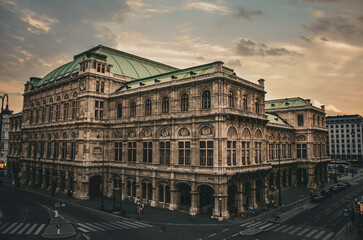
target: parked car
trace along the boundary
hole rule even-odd
[[[351,186],[352,185],[348,182],[341,182],[343,183],[339,183],[346,186],[346,188],[350,188]]]
[[[325,199],[330,198],[332,195],[331,191],[329,190],[331,189],[325,189],[323,190],[319,193],[323,195]]]
[[[318,194],[312,195],[311,200],[311,202],[316,203],[318,203],[324,200],[324,198],[325,198],[323,194],[319,193]]]
[[[342,189],[339,185],[336,185],[332,186],[329,190],[333,193],[337,193],[341,191]]]

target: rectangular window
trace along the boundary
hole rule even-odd
[[[168,141],[166,142],[160,142],[160,164],[170,164],[170,142]]]
[[[286,144],[282,144],[282,158],[285,159],[286,157]]]
[[[49,122],[52,122],[53,116],[53,106],[49,106],[49,117],[48,115]]]
[[[69,159],[74,160],[75,160],[76,152],[76,143],[75,142],[71,142],[71,158]]]
[[[30,142],[29,141],[28,146],[27,157],[30,158],[31,156],[32,143]]]
[[[213,166],[213,141],[200,141],[200,165],[203,166],[207,165],[208,166]]]
[[[104,102],[102,101],[95,101],[95,119],[103,119],[103,112]]]
[[[242,141],[242,164],[245,165],[247,164],[248,166],[250,163],[250,142],[246,141]]]
[[[41,120],[43,124],[45,121],[46,109],[44,106],[42,109],[42,115]]]
[[[104,92],[104,90],[105,82],[102,81],[101,84],[101,88],[100,90],[103,94]],[[103,74],[104,72],[104,64],[103,66]]]
[[[115,146],[114,151],[115,149],[114,160],[117,161],[122,161],[122,142],[115,142],[114,145]]]
[[[54,142],[54,147],[53,158],[56,159],[58,158],[59,150],[59,142]]]
[[[39,109],[36,109],[36,123],[39,123]]]
[[[64,109],[63,120],[66,121],[68,120],[69,107],[69,103],[67,102],[65,103],[64,104]]]
[[[60,119],[60,104],[57,104],[56,107],[56,119],[55,119],[57,123]]]
[[[51,158],[52,153],[51,149],[52,150],[51,146],[52,148],[51,142],[48,142],[47,145],[47,157],[48,159]]]
[[[178,143],[179,160],[179,164],[188,165],[190,165],[190,141],[184,141],[186,142],[181,141],[179,142]]]
[[[66,160],[67,156],[67,142],[62,142],[62,160]]]
[[[38,153],[38,143],[36,142],[34,142],[33,145],[34,146],[33,157],[36,158]]]
[[[273,160],[273,159],[274,147],[273,149],[274,144],[269,144],[269,159],[272,160]]]
[[[298,115],[298,126],[303,126],[304,124],[304,122],[303,115]]]
[[[100,90],[100,81],[96,81],[96,92],[99,92]]]
[[[43,142],[40,142],[40,158],[43,158],[44,154],[44,148],[45,142],[41,141]]]
[[[33,114],[34,114],[33,110],[30,110],[30,114],[29,121],[31,125],[33,122]]]
[[[71,115],[73,121],[74,119],[75,121],[77,114],[77,108],[78,106],[77,101],[73,101],[72,104],[72,117]]]
[[[128,142],[128,161],[136,162],[136,142]]]
[[[261,154],[262,150],[261,151],[262,145],[262,143],[260,142],[255,142],[255,162],[256,164],[261,163],[262,163],[262,158]]]
[[[275,159],[280,159],[280,145],[279,144],[275,144]]]
[[[236,163],[236,141],[227,141],[227,165],[230,166],[233,164],[235,167]]]
[[[301,159],[302,158],[307,158],[307,144],[297,144],[297,158]]]
[[[143,162],[147,162],[151,163],[152,161],[152,142],[143,142]]]

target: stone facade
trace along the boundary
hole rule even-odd
[[[172,210],[184,209],[193,215],[200,213],[210,213],[212,217],[228,218],[232,212],[243,213],[252,202],[255,207],[261,207],[275,198],[274,189],[302,184],[314,188],[324,183],[327,179],[325,144],[326,130],[324,125],[315,126],[310,119],[315,115],[324,118],[324,109],[313,107],[309,100],[298,99],[306,104],[300,106],[265,110],[265,97],[264,80],[260,79],[258,85],[236,76],[233,70],[224,66],[222,61],[180,70],[175,70],[149,77],[137,78],[112,72],[115,62],[109,63],[110,55],[95,55],[82,58],[79,63],[79,70],[39,85],[42,79],[33,78],[25,84],[23,113],[12,117],[12,121],[21,122],[21,129],[12,129],[10,138],[11,144],[11,171],[19,185],[62,194],[72,191],[75,198],[86,199],[102,195],[100,186],[104,183],[104,196],[111,197],[115,189],[121,189],[123,198],[140,197],[145,204]],[[297,117],[302,114],[305,120],[303,126],[298,126]],[[135,59],[143,63],[157,64],[146,60]],[[320,150],[319,154],[313,154],[318,145]],[[120,69],[124,66],[118,62]]]

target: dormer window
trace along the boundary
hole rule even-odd
[[[98,62],[96,66],[98,67],[96,67],[97,71],[98,72],[105,73],[105,68],[106,68],[105,64]]]
[[[81,66],[81,71],[85,71],[88,67],[88,62],[86,61],[82,63]]]

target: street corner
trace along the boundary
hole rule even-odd
[[[263,232],[263,230],[254,228],[250,228],[246,229],[242,231],[239,232],[239,235],[244,236],[252,236],[258,234],[258,233]]]
[[[51,222],[48,226],[47,228],[42,235],[43,238],[48,239],[64,239],[72,237],[76,235],[77,233],[75,229],[72,224],[67,222],[63,222],[55,221],[55,218],[53,218]]]

